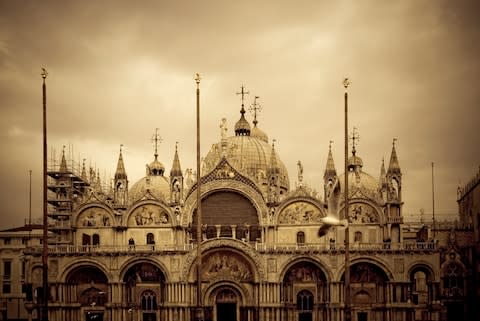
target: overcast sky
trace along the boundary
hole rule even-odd
[[[478,77],[480,73],[480,6],[478,1],[248,1],[101,1],[2,1],[0,5],[0,177],[0,228],[19,226],[28,216],[29,169],[33,171],[32,217],[40,217],[42,212],[42,128],[41,67],[47,67],[49,159],[54,150],[58,157],[64,144],[77,161],[86,157],[88,164],[99,168],[102,179],[108,180],[114,173],[120,144],[124,144],[124,158],[130,185],[145,175],[145,165],[153,159],[152,135],[157,127],[163,140],[159,147],[159,160],[170,170],[177,140],[182,168],[195,168],[195,72],[201,73],[202,155],[206,154],[211,145],[220,140],[220,119],[226,116],[230,135],[239,116],[240,97],[235,94],[243,83],[250,94],[245,98],[248,106],[257,95],[263,109],[259,116],[259,127],[277,141],[276,150],[289,170],[292,187],[297,179],[296,164],[300,159],[304,167],[304,181],[323,195],[323,177],[329,141],[333,140],[333,154],[338,173],[343,171],[343,77],[348,76],[352,82],[349,99],[349,123],[359,131],[358,155],[363,159],[365,171],[378,178],[382,159],[388,164],[393,138],[397,138],[397,151],[403,174],[404,214],[417,214],[425,208],[425,219],[431,219],[431,162],[435,163],[435,206],[438,216],[457,214],[456,189],[470,180],[479,171],[480,159],[478,128],[480,100]]]

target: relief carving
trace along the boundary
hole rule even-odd
[[[352,204],[350,207],[350,217],[351,223],[378,223],[378,218],[377,214],[375,210],[372,206],[365,204]]]
[[[279,217],[279,224],[294,224],[315,223],[319,223],[322,216],[323,216],[318,208],[312,204],[307,202],[297,202],[289,205],[282,211]]]
[[[232,252],[226,251],[220,251],[208,256],[202,266],[204,266],[202,273],[205,279],[212,279],[224,277],[236,279],[240,281],[249,281],[253,278],[248,265],[240,256]]]
[[[143,226],[162,225],[170,223],[170,218],[166,211],[160,207],[155,205],[144,205],[134,210],[130,216],[130,225]]]

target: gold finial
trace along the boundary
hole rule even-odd
[[[46,69],[45,68],[41,68],[42,70],[41,75],[44,80],[47,76],[48,74],[48,73]]]
[[[254,101],[253,103],[249,109],[254,115],[254,118],[253,123],[256,128],[257,122],[258,124],[257,117],[257,112],[260,112],[262,109],[261,105],[257,103],[257,99],[261,98],[258,96],[254,96]]]
[[[201,79],[199,73],[196,73],[194,80],[196,81],[197,87],[198,89],[199,84]]]
[[[355,155],[356,151],[356,147],[360,138],[356,127],[353,127],[352,133],[349,138],[352,140],[352,154]]]
[[[344,78],[343,84],[345,88],[345,91],[347,91],[347,89],[350,85],[351,83],[348,77]]]
[[[155,134],[153,136],[151,140],[154,143],[155,147],[155,153],[154,155],[156,160],[158,156],[158,150],[157,152],[158,144],[162,142],[162,138],[158,134],[158,129],[160,128],[156,128],[155,130]]]
[[[244,108],[244,96],[250,93],[247,91],[245,91],[245,88],[243,84],[241,87],[241,91],[236,93],[237,95],[241,95],[242,105],[242,110],[243,114],[245,112],[243,106]]]

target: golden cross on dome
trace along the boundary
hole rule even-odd
[[[241,95],[242,105],[242,109],[244,105],[244,99],[245,95],[249,94],[249,92],[244,90],[246,89],[245,88],[243,84],[241,87],[241,91],[236,93],[237,95]]]
[[[352,152],[355,156],[356,148],[356,144],[357,146],[359,139],[360,141],[360,137],[357,131],[357,128],[355,127],[353,127],[352,133],[349,138],[352,140]]]
[[[158,149],[158,144],[162,142],[162,139],[158,133],[158,129],[160,128],[156,128],[155,130],[155,134],[153,136],[151,140],[154,144],[155,148],[155,155],[154,153],[155,158],[156,160],[158,156],[157,147]]]
[[[255,126],[256,126],[258,122],[257,119],[257,112],[260,112],[262,109],[261,105],[257,103],[257,99],[261,97],[258,96],[255,96],[254,99],[254,101],[252,105],[249,109],[254,114],[254,118],[253,122]]]

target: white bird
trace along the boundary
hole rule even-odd
[[[345,219],[341,220],[331,215],[327,215],[326,217],[322,217],[320,220],[323,224],[320,228],[318,232],[318,237],[322,237],[327,234],[328,230],[333,226],[340,226],[344,227],[348,226],[348,221]]]

